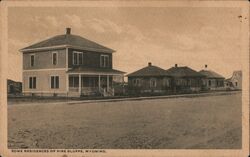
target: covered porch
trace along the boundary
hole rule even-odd
[[[124,80],[124,73],[120,71],[118,71],[111,69],[110,71],[102,72],[94,71],[88,72],[84,71],[80,71],[68,72],[67,79],[67,91],[70,95],[83,96],[88,96],[92,95],[101,96],[107,97],[105,96],[114,96],[114,94],[113,81],[114,77],[120,77],[123,82]]]

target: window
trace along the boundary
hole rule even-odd
[[[73,64],[76,65],[82,65],[83,63],[83,53],[82,52],[78,52],[74,51],[73,54]]]
[[[55,65],[57,64],[57,60],[58,60],[57,57],[58,59],[58,55],[57,52],[52,52],[52,64]]]
[[[79,87],[79,77],[77,76],[70,76],[69,79],[69,86],[72,87]]]
[[[150,78],[150,87],[156,87],[157,83],[156,84],[156,79],[152,78],[151,80]]]
[[[133,80],[134,86],[141,86],[141,80],[138,78],[137,78]]]
[[[211,86],[211,80],[209,80],[208,83],[209,86]]]
[[[58,89],[59,87],[59,76],[51,76],[50,79],[50,88],[54,89]]]
[[[50,79],[50,88],[54,89],[58,89],[59,87],[59,76],[51,76]]]
[[[100,60],[100,67],[108,67],[109,65],[109,56],[107,55],[101,55]]]
[[[36,89],[36,77],[29,77],[29,88],[32,89]]]
[[[236,88],[238,85],[238,83],[236,81],[235,84]]]
[[[35,63],[35,55],[33,54],[31,55],[30,56],[30,63],[31,67],[33,67]]]

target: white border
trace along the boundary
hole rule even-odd
[[[242,7],[242,16],[249,17],[249,2],[245,1],[221,1],[217,2],[213,1],[176,1],[172,2],[156,1],[131,1],[127,2],[123,1],[86,1],[82,2],[78,1],[35,1],[25,1],[21,2],[13,1],[2,1],[0,6],[1,8],[2,23],[1,27],[2,43],[1,64],[1,76],[0,74],[1,82],[1,91],[7,91],[6,87],[7,65],[5,59],[8,58],[8,48],[6,42],[8,38],[8,33],[7,17],[8,11],[7,7],[11,7],[16,6],[25,7],[29,6],[30,7],[50,7],[54,6],[61,7],[153,7],[200,7]],[[182,149],[161,149],[147,150],[143,149],[137,150],[116,150],[112,149],[106,151],[108,152],[104,154],[83,154],[79,153],[69,154],[69,156],[91,156],[95,155],[102,156],[167,156],[177,157],[184,156],[201,157],[199,156],[208,157],[214,156],[233,157],[243,157],[248,156],[249,142],[249,73],[249,33],[241,32],[242,42],[243,47],[242,48],[243,53],[242,57],[243,71],[243,93],[242,97],[243,103],[243,119],[242,123],[243,129],[243,149],[239,150],[228,150],[208,149],[194,149],[190,150]],[[10,152],[7,148],[7,130],[5,130],[7,127],[7,123],[6,119],[7,115],[7,105],[6,92],[4,92],[0,95],[1,99],[1,108],[2,112],[1,116],[1,131],[0,140],[1,138],[0,147],[2,156],[20,156],[20,154],[15,154]],[[47,154],[49,153],[23,153],[23,156],[61,156],[66,153]],[[242,30],[248,30],[249,24],[249,18],[242,25]]]

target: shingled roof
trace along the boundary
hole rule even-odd
[[[173,67],[165,71],[171,76],[176,77],[205,77],[205,76],[194,70],[186,66],[182,67],[174,66],[176,67]]]
[[[101,52],[106,52],[111,53],[115,51],[111,49],[101,45],[95,42],[89,40],[80,36],[71,34],[71,29],[69,28],[66,29],[66,34],[60,35],[55,36],[50,38],[34,44],[24,48],[19,51],[23,52],[37,49],[53,47],[58,46],[56,47],[63,46],[61,47],[65,46],[87,50]]]
[[[213,71],[209,70],[202,70],[198,73],[202,73],[201,74],[206,76],[208,78],[214,78],[217,79],[215,78],[219,79],[223,79],[225,78],[221,75]]]
[[[168,75],[166,71],[163,69],[159,67],[155,66],[154,66],[150,63],[148,63],[148,66],[134,72],[127,75],[129,77],[136,77],[151,76],[166,76]]]

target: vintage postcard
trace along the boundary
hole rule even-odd
[[[179,157],[183,156],[202,157],[247,157],[249,153],[249,3],[245,1],[1,1],[1,51],[0,55],[1,61],[0,71],[1,89],[1,118],[0,153],[1,157],[20,156],[56,156],[60,157],[123,156],[154,156]]]

